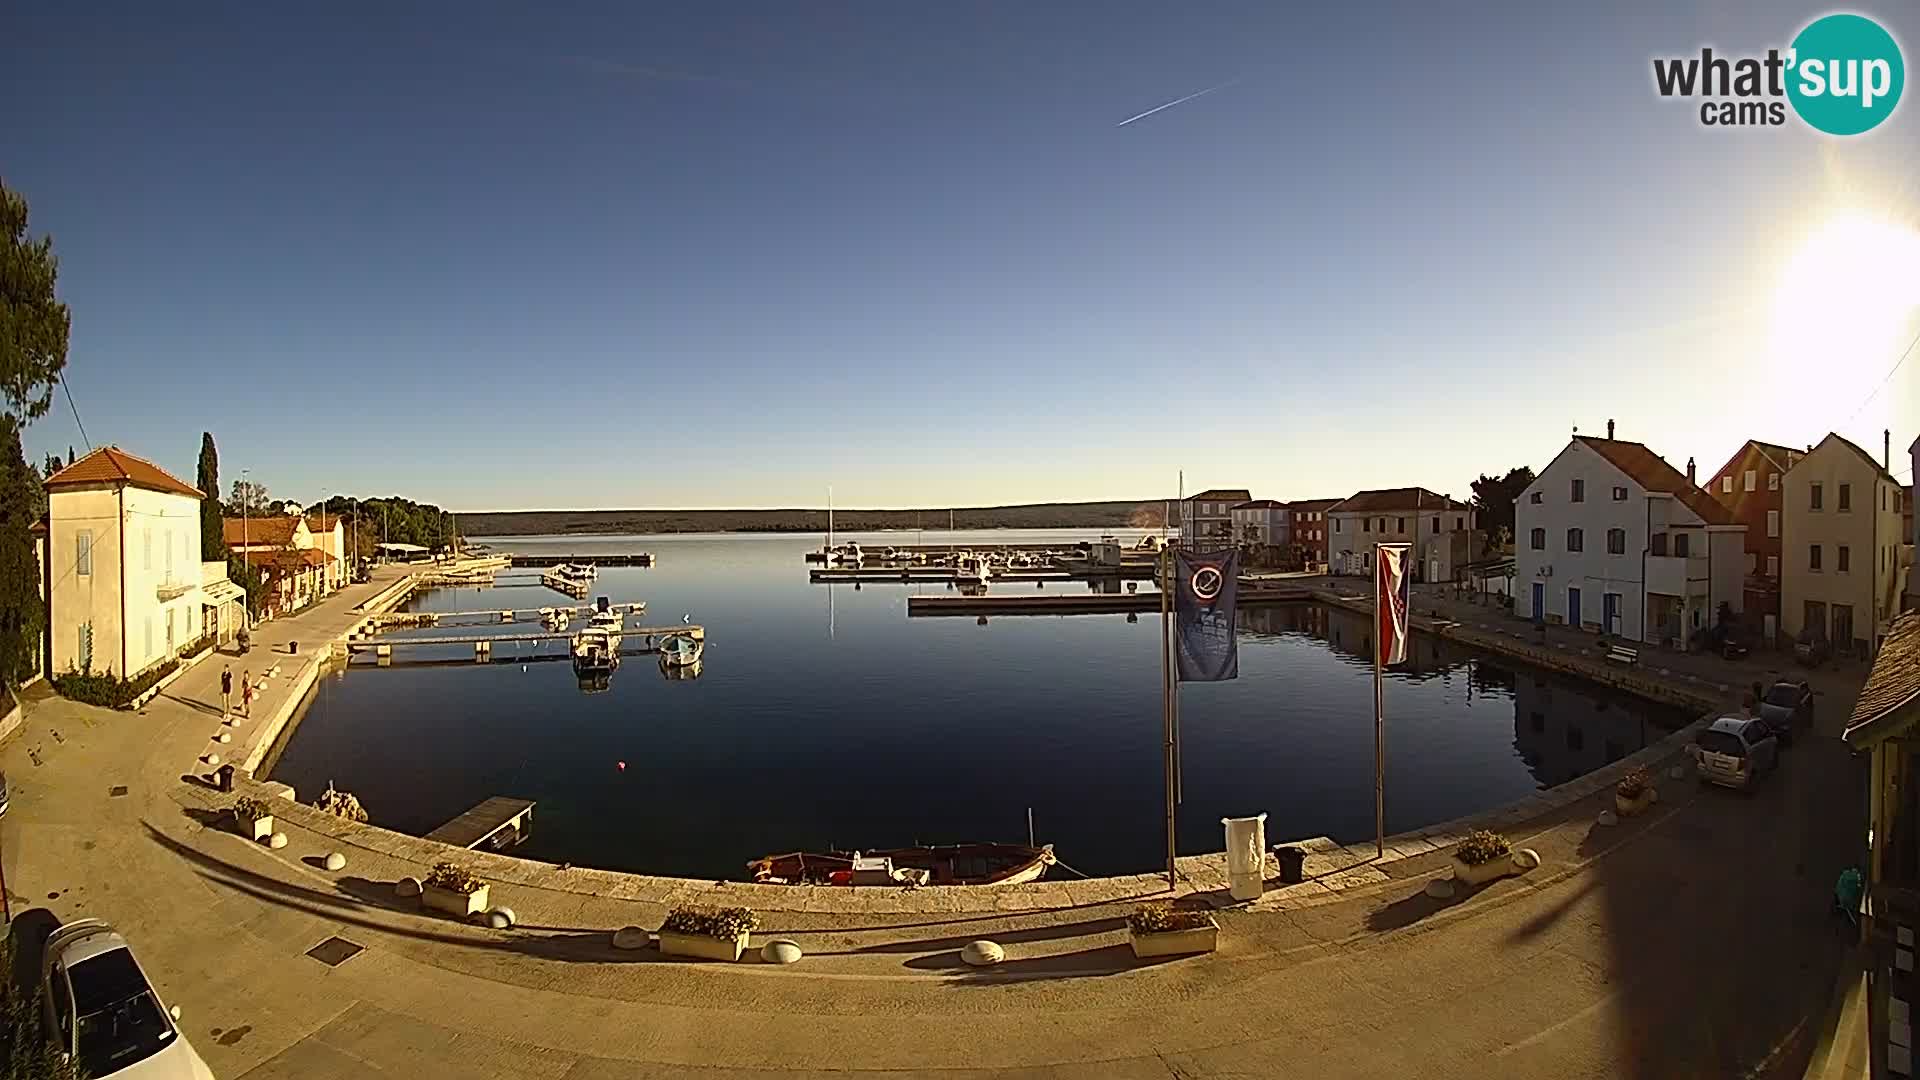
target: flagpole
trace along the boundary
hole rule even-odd
[[[1373,567],[1375,602],[1374,607],[1374,697],[1376,728],[1375,798],[1376,804],[1376,858],[1384,857],[1384,732],[1383,657],[1384,653],[1382,571],[1380,548],[1376,543],[1373,554]]]
[[[1170,893],[1175,889],[1175,859],[1176,855],[1175,816],[1174,730],[1173,725],[1174,676],[1171,659],[1170,608],[1172,573],[1171,546],[1163,545],[1160,557],[1161,625],[1161,661],[1163,681],[1163,725],[1166,810],[1167,879]]]
[[[1180,711],[1179,674],[1177,664],[1172,668],[1171,723],[1171,733],[1173,764],[1173,786],[1175,805],[1183,804],[1183,772],[1180,750]],[[1178,495],[1184,501],[1184,471],[1180,470],[1178,476]]]

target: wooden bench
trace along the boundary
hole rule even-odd
[[[1617,644],[1610,646],[1605,657],[1606,661],[1630,667],[1636,665],[1638,661],[1638,649]]]

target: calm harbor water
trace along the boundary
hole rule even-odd
[[[423,834],[492,794],[538,800],[532,839],[517,853],[554,862],[697,877],[741,877],[746,860],[772,851],[1025,838],[1030,806],[1037,836],[1073,867],[1091,875],[1155,870],[1164,847],[1158,616],[1106,616],[907,619],[905,598],[943,585],[810,585],[801,556],[820,536],[750,535],[500,539],[496,550],[656,553],[656,567],[603,569],[593,595],[648,602],[643,624],[679,623],[685,614],[709,631],[700,677],[668,681],[649,657],[628,657],[603,693],[583,693],[565,662],[520,662],[532,647],[498,646],[492,665],[471,664],[471,646],[405,650],[392,669],[362,661],[325,679],[271,771],[310,799],[330,781],[360,797],[378,825]],[[1179,835],[1182,854],[1219,850],[1222,816],[1266,812],[1273,840],[1325,834],[1349,842],[1373,835],[1373,733],[1369,620],[1303,603],[1242,610],[1240,679],[1182,689],[1184,792]],[[1621,757],[1684,721],[1676,712],[1419,635],[1410,664],[1386,685],[1388,831],[1406,830],[1506,803]],[[523,576],[489,589],[441,589],[414,599],[418,610],[469,611],[567,603]],[[1090,533],[960,533],[964,543],[1089,539]],[[863,545],[916,542],[914,534],[854,535]],[[460,633],[445,626],[395,637]]]

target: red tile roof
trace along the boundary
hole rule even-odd
[[[300,519],[288,516],[223,517],[223,537],[228,547],[253,546],[284,546],[292,544]]]
[[[1298,500],[1287,504],[1290,508],[1296,511],[1314,512],[1327,510],[1341,502],[1341,499],[1316,499],[1314,500]]]
[[[48,491],[63,487],[98,483],[121,484],[201,499],[206,498],[203,493],[173,476],[157,465],[112,446],[97,448],[48,478],[43,485]]]
[[[1912,612],[1895,619],[1882,645],[1867,680],[1858,697],[1844,733],[1845,740],[1856,747],[1876,741],[1910,725],[1906,722],[1920,715],[1920,641],[1920,612]]]
[[[1574,436],[1576,440],[1606,459],[1646,490],[1671,494],[1705,522],[1712,525],[1729,525],[1738,523],[1730,511],[1643,444],[1588,436]]]
[[[1286,508],[1287,504],[1271,499],[1263,499],[1259,500],[1252,500],[1237,504],[1229,509],[1235,510],[1252,509],[1275,509]]]
[[[335,525],[340,523],[344,520],[343,516],[325,513],[310,513],[305,517],[310,530],[317,533],[322,532],[331,532]]]
[[[256,550],[237,553],[250,566],[262,566],[282,571],[322,567],[331,561],[331,556],[321,550],[309,548],[299,549],[282,549]]]
[[[1468,505],[1419,487],[1362,491],[1331,506],[1328,512],[1378,512],[1404,510],[1439,511],[1468,510]]]
[[[1244,502],[1251,498],[1250,491],[1246,489],[1210,489],[1187,497],[1187,501],[1201,500],[1216,501],[1230,500]]]

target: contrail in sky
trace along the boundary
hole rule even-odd
[[[1158,106],[1119,122],[1116,127],[1122,127],[1159,112],[1232,85],[1239,80],[1236,78],[1185,96]]]

